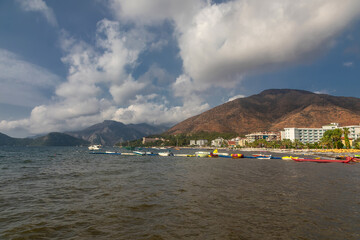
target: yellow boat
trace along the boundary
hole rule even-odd
[[[282,157],[283,160],[287,160],[298,159],[298,157],[286,156]]]

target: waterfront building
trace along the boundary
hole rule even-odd
[[[257,140],[264,139],[267,141],[271,141],[280,140],[280,135],[279,133],[271,132],[258,132],[254,133],[248,134],[247,133],[246,138],[248,142],[253,142]]]
[[[206,146],[208,144],[208,140],[190,140],[190,146],[199,146],[203,147],[201,146]]]
[[[225,144],[225,140],[222,138],[218,138],[211,141],[211,146],[217,147],[221,147]]]
[[[246,146],[247,138],[237,137],[232,139],[231,140],[231,141],[235,141],[236,145],[237,146],[244,147]]]
[[[354,140],[358,139],[360,136],[360,125],[356,125],[346,126],[340,127],[339,123],[333,123],[326,125],[322,126],[322,128],[284,128],[284,131],[281,132],[281,139],[288,139],[292,141],[298,140],[303,143],[312,143],[319,142],[323,136],[323,135],[327,130],[331,130],[339,128],[342,129],[347,128],[349,129],[349,133],[348,137]]]
[[[151,138],[143,137],[142,144],[151,143],[158,141],[160,141],[164,142],[166,140],[163,138]]]
[[[312,143],[319,142],[323,135],[326,130],[322,128],[286,128],[282,131],[281,135],[282,139],[289,139],[292,141],[298,140],[303,143]]]
[[[232,140],[228,140],[227,143],[228,147],[235,148],[237,147],[237,142]]]

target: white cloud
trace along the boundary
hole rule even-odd
[[[327,89],[321,89],[323,90],[314,91],[315,94],[329,94],[334,91],[325,90]]]
[[[352,62],[344,62],[343,65],[345,67],[353,67],[354,65],[354,63]]]
[[[119,23],[104,19],[98,23],[96,43],[96,47],[91,46],[83,42],[72,39],[67,33],[63,33],[62,45],[67,54],[62,61],[69,66],[69,72],[68,81],[62,85],[57,89],[57,94],[62,97],[67,98],[74,98],[81,99],[91,97],[95,97],[102,93],[101,86],[105,85],[105,91],[110,87],[112,93],[120,92],[120,86],[126,87],[124,84],[130,77],[125,68],[131,68],[135,66],[139,54],[145,47],[148,40],[146,32],[140,29],[125,32],[121,31]],[[119,103],[120,97],[113,94],[114,100]],[[137,84],[138,88],[143,84]]]
[[[275,0],[271,1],[255,0],[250,1],[238,0],[216,5],[209,5],[201,10],[193,19],[191,26],[180,34],[179,41],[185,72],[189,74],[197,85],[202,84],[224,86],[228,85],[232,86],[240,80],[243,75],[259,72],[275,67],[280,67],[286,64],[303,60],[329,45],[339,32],[360,14],[360,1],[354,0],[339,1],[335,0],[306,0],[299,2],[284,0]]]
[[[3,103],[12,104],[22,106],[28,106],[33,107],[41,103],[49,101],[49,94],[54,93],[56,85],[60,83],[61,79],[56,75],[43,68],[30,63],[24,60],[19,56],[13,53],[3,49],[0,49],[0,102]]]
[[[117,109],[113,116],[113,120],[120,121],[126,123],[141,123],[145,122],[153,124],[174,124],[185,119],[209,109],[209,106],[206,104],[199,105],[195,103],[187,102],[184,105],[180,106],[167,107],[166,101],[168,101],[163,97],[159,97],[156,95],[152,94],[147,96],[137,96],[137,100],[127,107]]]
[[[92,46],[84,42],[76,40],[64,31],[60,42],[66,55],[61,59],[69,68],[67,81],[58,85],[52,103],[39,105],[32,110],[30,118],[16,121],[1,121],[0,130],[5,130],[21,128],[27,128],[32,135],[54,131],[76,130],[99,122],[105,119],[110,119],[122,121],[126,123],[138,123],[142,122],[155,123],[175,123],[208,108],[208,104],[196,104],[200,101],[195,97],[186,99],[185,103],[178,106],[172,106],[165,95],[171,94],[171,75],[155,64],[150,67],[148,71],[136,79],[132,78],[131,71],[137,64],[138,57],[153,37],[141,28],[121,32],[120,25],[115,21],[103,20],[98,23],[98,29],[96,39],[96,46]],[[161,97],[154,93],[159,92],[166,93]]]
[[[120,105],[128,104],[129,101],[136,96],[136,92],[137,93],[147,85],[144,83],[139,82],[132,80],[134,79],[127,79],[123,84],[119,85],[114,85],[110,87],[110,92],[115,102]]]
[[[194,87],[205,89],[212,86],[233,87],[241,81],[246,75],[265,71],[306,60],[315,56],[333,44],[336,36],[360,14],[360,2],[356,0],[305,0],[298,2],[287,0],[254,0],[250,1],[244,0],[227,1],[221,4],[213,4],[209,1],[201,0],[194,1],[160,0],[149,1],[145,0],[111,0],[111,7],[119,19],[129,21],[139,25],[156,25],[165,20],[172,20],[175,27],[180,49],[180,54],[183,61],[184,73],[192,78]]]
[[[226,101],[229,102],[235,100],[239,98],[243,98],[247,96],[243,95],[237,95],[235,96],[234,96],[228,99],[230,100]]]
[[[145,47],[149,37],[143,29],[139,28],[127,31],[121,31],[119,23],[104,19],[97,24],[96,46],[92,46],[84,42],[76,40],[63,30],[60,41],[65,54],[62,61],[68,66],[69,70],[67,81],[58,85],[55,92],[52,103],[40,105],[34,108],[29,119],[10,122],[3,122],[0,126],[0,130],[8,127],[17,128],[25,124],[31,133],[37,134],[52,131],[61,131],[71,129],[77,129],[85,124],[88,125],[104,120],[103,117],[109,117],[116,110],[113,106],[131,98],[135,99],[137,92],[147,85],[143,83],[136,82],[126,70],[135,67],[139,54]],[[43,81],[47,83],[48,79]]]
[[[58,25],[57,22],[55,15],[52,9],[48,7],[46,3],[42,0],[17,0],[24,11],[39,12],[43,14],[46,19],[52,26],[56,26]]]

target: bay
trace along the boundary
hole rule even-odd
[[[0,239],[360,239],[360,164],[338,164],[300,163],[280,160],[205,158],[106,155],[90,154],[86,147],[0,147]],[[190,149],[182,152],[193,153]]]

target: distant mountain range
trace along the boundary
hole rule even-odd
[[[128,124],[126,125],[120,122],[108,120],[106,120],[102,123],[96,124],[85,129],[80,131],[72,132],[66,132],[71,136],[85,140],[90,142],[93,144],[99,144],[111,146],[115,145],[116,143],[134,140],[150,135],[156,134],[160,134],[168,129],[167,127],[157,127],[149,125],[145,123],[139,124]]]
[[[34,139],[30,138],[13,138],[1,133],[0,134],[0,146],[81,146],[85,146],[89,145],[89,142],[84,140],[73,137],[67,134],[53,132],[46,135],[47,136],[38,137]]]
[[[141,138],[149,135],[162,133],[168,129],[165,127],[155,127],[144,123],[142,124],[130,124],[126,125],[120,122],[107,120],[102,123],[96,124],[80,131],[61,133],[50,133],[44,136],[33,138],[13,138],[1,133],[0,134],[0,147],[5,145],[10,146],[86,146],[92,144],[101,144],[105,146],[112,146],[117,143]]]
[[[216,107],[196,116],[190,118],[183,121],[169,129],[166,133],[171,134],[204,132],[221,132],[219,133],[232,132],[240,135],[258,131],[279,131],[286,127],[319,127],[334,122],[340,123],[340,125],[358,125],[360,122],[360,99],[352,97],[340,97],[323,94],[316,94],[308,91],[287,89],[269,89],[258,94],[243,98],[239,98]]]

